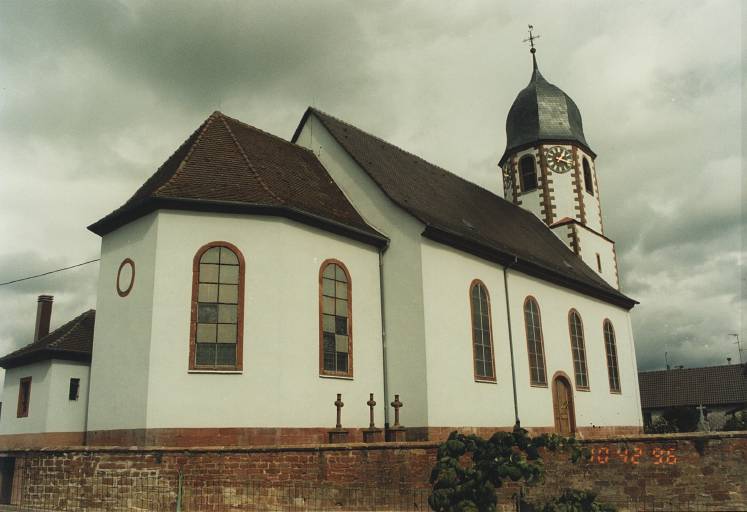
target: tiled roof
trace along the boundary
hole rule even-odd
[[[124,205],[88,228],[95,233],[103,235],[139,217],[159,208],[258,214],[284,216],[376,245],[384,245],[387,241],[363,220],[336,185],[313,153],[306,149],[215,111],[135,193]]]
[[[747,365],[743,364],[732,365],[653,371],[639,373],[639,385],[641,397],[642,408],[660,408],[676,406],[747,404]]]
[[[336,140],[394,203],[426,225],[425,236],[517,269],[623,307],[631,308],[636,302],[612,287],[578,257],[535,215],[474,184],[370,134],[321,111],[309,107],[292,140],[296,140],[309,114],[316,116]]]
[[[89,310],[51,332],[37,341],[0,358],[0,366],[7,369],[31,363],[36,361],[50,359],[69,359],[90,362],[92,350],[95,318],[95,310]]]

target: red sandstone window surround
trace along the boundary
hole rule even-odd
[[[490,300],[487,288],[482,281],[475,279],[470,286],[470,307],[471,313],[474,379],[478,381],[496,382],[492,333],[492,321],[490,309]]]
[[[353,377],[352,305],[352,285],[349,271],[341,261],[333,259],[329,259],[324,261],[320,267],[319,276],[319,372],[321,376]]]
[[[189,370],[224,371],[241,371],[243,367],[243,325],[245,266],[243,255],[234,245],[224,241],[215,241],[202,246],[197,252],[193,261],[193,283],[192,290],[189,365]]]
[[[537,189],[537,176],[535,158],[529,154],[520,159],[519,164],[521,188],[523,193],[525,193]]]
[[[530,376],[530,385],[545,387],[547,386],[543,337],[540,310],[536,299],[529,295],[525,300],[524,307],[525,327],[526,331]]]
[[[589,390],[589,382],[584,339],[583,324],[580,315],[575,309],[571,309],[568,316],[569,328],[576,388],[578,390]]]
[[[20,379],[19,392],[18,398],[17,413],[17,418],[28,417],[30,406],[30,398],[32,377],[25,377]]]
[[[621,393],[621,386],[618,365],[618,361],[616,347],[616,341],[615,332],[612,323],[606,318],[603,325],[605,344],[610,391],[613,393]]]

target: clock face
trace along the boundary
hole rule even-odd
[[[565,173],[571,170],[573,166],[573,157],[569,149],[559,146],[554,146],[546,150],[546,157],[548,168],[552,171],[560,174]]]

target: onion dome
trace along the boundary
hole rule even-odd
[[[501,163],[502,164],[508,154],[516,150],[542,141],[549,142],[575,142],[579,144],[593,155],[585,139],[580,111],[574,101],[558,87],[548,82],[541,74],[538,68],[536,58],[533,53],[533,72],[530,82],[517,96],[509,111],[506,122],[507,144]]]

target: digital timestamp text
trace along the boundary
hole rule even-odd
[[[638,446],[634,446],[625,448],[616,448],[605,446],[591,448],[591,457],[588,463],[602,465],[614,462],[626,464],[637,465],[643,463],[657,465],[677,465],[677,459],[676,448],[643,448]]]

